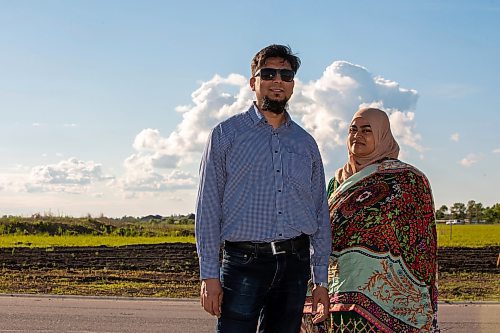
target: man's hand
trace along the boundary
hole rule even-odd
[[[328,317],[329,313],[329,297],[327,288],[319,286],[320,285],[315,285],[312,291],[313,302],[312,305],[313,323],[315,324],[324,321]]]
[[[223,291],[219,279],[212,278],[214,279],[208,279],[202,280],[201,285],[200,298],[201,304],[205,311],[220,318],[221,312],[221,307],[223,295]]]

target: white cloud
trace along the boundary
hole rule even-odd
[[[146,128],[138,132],[133,141],[132,152],[123,162],[124,174],[118,179],[104,174],[102,164],[67,157],[58,152],[60,163],[41,165],[26,169],[9,170],[9,174],[0,174],[0,192],[8,195],[21,192],[50,192],[41,197],[47,201],[38,204],[50,207],[53,197],[60,197],[64,193],[88,194],[79,198],[108,198],[121,192],[121,197],[142,199],[141,210],[151,202],[178,200],[178,207],[189,207],[194,202],[195,190],[198,181],[196,173],[204,146],[210,130],[219,122],[248,109],[254,96],[245,77],[236,73],[225,77],[217,75],[202,84],[191,95],[191,104],[176,107],[176,111],[182,114],[182,119],[171,133],[161,133],[160,129]],[[316,138],[327,166],[329,161],[335,162],[344,161],[346,156],[345,145],[347,125],[355,111],[362,106],[380,107],[388,112],[392,129],[401,147],[401,158],[410,157],[415,151],[422,157],[421,138],[415,127],[415,107],[419,96],[415,90],[401,88],[398,83],[372,74],[366,68],[346,62],[339,61],[331,64],[317,80],[302,82],[297,79],[290,109],[293,119],[304,127]],[[74,127],[79,125],[62,123],[58,126]],[[48,126],[36,123],[32,126]],[[109,202],[102,199],[93,202]]]
[[[166,172],[159,172],[155,170],[157,160],[155,160],[156,154],[145,155],[135,154],[128,158],[124,163],[125,171],[125,175],[113,184],[124,191],[135,192],[156,192],[171,191],[188,188],[194,188],[196,184],[196,177],[186,172],[176,169]]]
[[[28,180],[24,183],[25,189],[29,192],[61,192],[80,193],[85,192],[88,186],[96,182],[112,179],[112,176],[103,175],[102,166],[92,161],[84,161],[73,158],[61,161],[57,164],[52,164],[36,166],[32,168],[28,176]]]
[[[301,117],[300,121],[304,126],[315,138],[322,151],[322,155],[327,165],[336,146],[345,146],[346,131],[347,125],[355,111],[362,107],[370,106],[378,107],[387,111],[390,117],[392,130],[399,143],[413,148],[419,151],[423,150],[419,143],[421,136],[414,131],[414,111],[419,94],[414,90],[401,88],[398,83],[378,76],[373,76],[366,68],[343,61],[337,61],[327,67],[322,76],[318,80],[303,84],[297,84],[293,99],[293,113],[299,113]]]
[[[172,191],[182,189],[193,189],[196,184],[196,177],[188,173],[178,170],[174,170],[165,176],[156,172],[128,174],[128,176],[122,179],[120,185],[121,188],[126,191],[137,192],[155,192]]]
[[[245,78],[240,75],[232,74],[225,78],[216,75],[207,82],[202,83],[199,89],[191,94],[193,105],[180,106],[176,108],[177,112],[183,113],[183,120],[167,138],[161,137],[159,130],[153,129],[145,129],[138,134],[134,141],[133,148],[140,153],[141,158],[151,159],[150,163],[155,163],[157,167],[168,167],[178,166],[191,161],[190,154],[194,153],[198,154],[203,149],[210,130],[220,121],[247,108],[252,99],[252,93]]]
[[[20,185],[19,179],[16,179],[16,176],[19,177],[18,174],[15,174],[5,173],[0,175],[0,191],[19,191],[20,189]]]
[[[226,78],[216,75],[209,81],[201,83],[200,87],[192,93],[192,104],[177,107],[176,111],[183,114],[183,118],[174,131],[167,136],[162,136],[158,129],[145,129],[138,133],[133,144],[134,153],[125,160],[124,164],[126,172],[123,178],[118,181],[118,186],[126,191],[141,192],[156,192],[167,191],[180,187],[194,186],[196,178],[185,171],[184,175],[168,173],[176,169],[186,170],[198,164],[210,130],[219,122],[247,109],[254,98],[254,93],[250,90],[247,78],[237,74],[231,74]],[[320,147],[326,164],[331,157],[336,147],[345,145],[346,130],[347,125],[355,111],[362,106],[375,106],[386,110],[389,114],[392,129],[398,141],[402,145],[420,152],[424,150],[420,144],[421,136],[415,131],[414,112],[418,96],[415,90],[401,88],[397,82],[372,75],[366,68],[343,61],[337,61],[327,67],[319,79],[304,84],[297,79],[291,104],[292,117],[314,136]]]
[[[459,142],[460,138],[459,133],[453,133],[450,138],[450,140],[457,142]]]
[[[459,161],[460,164],[465,167],[468,168],[479,162],[479,156],[475,154],[470,154],[468,155]]]
[[[183,119],[168,137],[162,137],[158,129],[144,129],[135,138],[133,147],[136,152],[127,158],[124,164],[126,172],[124,177],[119,181],[119,186],[126,191],[169,191],[189,187],[194,188],[196,184],[196,177],[186,172],[179,173],[173,169],[191,166],[194,161],[199,162],[199,157],[211,129],[219,122],[247,108],[251,101],[253,96],[246,79],[242,75],[232,74],[225,78],[216,75],[210,80],[204,83],[191,95],[193,104],[176,107],[177,112],[183,113]],[[168,174],[169,169],[173,170]]]
[[[425,149],[418,143],[421,139],[421,135],[414,132],[414,127],[413,123],[414,119],[414,112],[407,112],[405,113],[400,111],[394,110],[390,115],[391,128],[394,135],[397,139],[399,143],[413,148],[419,152],[421,152]]]
[[[496,148],[498,149],[495,149],[491,152],[496,153],[500,153],[500,148]]]

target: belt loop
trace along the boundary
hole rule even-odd
[[[292,248],[292,254],[296,254],[297,253],[296,248],[296,244],[294,243],[296,243],[295,239],[292,239],[291,243],[293,244],[291,244]]]
[[[291,244],[292,242],[292,253],[295,254],[298,252],[296,246],[297,241],[299,241],[303,234],[299,236],[293,239],[292,238]]]

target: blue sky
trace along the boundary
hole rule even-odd
[[[346,160],[346,124],[360,105],[376,105],[387,110],[391,118],[391,125],[402,148],[401,159],[417,166],[430,178],[437,207],[473,200],[489,207],[499,201],[500,132],[498,91],[500,83],[500,1],[259,1],[247,2],[225,1],[0,1],[0,214],[30,215],[37,212],[77,216],[102,214],[110,216],[189,213],[194,211],[200,157],[208,131],[218,122],[245,109],[254,97],[248,86],[251,59],[258,50],[272,43],[288,44],[302,59],[290,108],[291,116],[314,135],[320,145],[328,179]]]

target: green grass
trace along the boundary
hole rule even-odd
[[[439,290],[438,292],[440,301],[451,301],[455,302],[460,301],[489,301],[500,302],[500,280],[497,273],[458,272],[454,273],[439,273],[438,284],[439,282]]]
[[[107,246],[114,247],[126,245],[143,244],[148,244],[171,243],[177,242],[188,243],[194,243],[194,237],[190,236],[180,237],[182,236],[162,236],[152,237],[140,236],[128,237],[112,235],[108,236],[82,235],[66,235],[60,236],[38,235],[16,235],[8,234],[0,236],[0,247],[41,247],[43,248],[77,246],[75,247],[98,246]]]
[[[48,294],[71,295],[100,296],[160,297],[183,298],[187,297],[194,298],[199,294],[199,280],[195,274],[187,275],[182,278],[176,277],[179,273],[169,273],[145,271],[115,270],[100,269],[102,270],[82,269],[45,270],[31,269],[15,270],[1,269],[0,293],[9,294],[17,293],[26,294]]]
[[[0,218],[0,235],[14,234],[17,235],[48,235],[52,236],[75,235],[116,236],[136,237],[139,236],[151,237],[160,236],[194,236],[194,220],[185,218],[176,219],[170,218],[163,220],[155,219],[143,221],[136,218],[129,218],[115,219],[103,217],[101,218],[93,218],[89,217],[85,218],[61,217],[47,216],[37,216],[32,218],[15,216],[4,216]]]
[[[441,247],[458,247],[456,246],[469,247],[500,246],[500,224],[472,225],[446,225],[440,224],[437,226],[438,242],[438,246]]]
[[[67,246],[98,246],[105,245],[110,247],[137,244],[151,244],[181,242],[190,243],[195,243],[194,236],[141,236],[95,235],[72,235],[52,236],[41,234],[30,235],[8,234],[4,234],[0,236],[0,247],[44,247]],[[438,242],[438,247],[454,247],[458,246],[469,247],[500,246],[500,224],[478,225],[444,225],[440,224],[437,226]],[[194,228],[190,226],[186,228]]]

